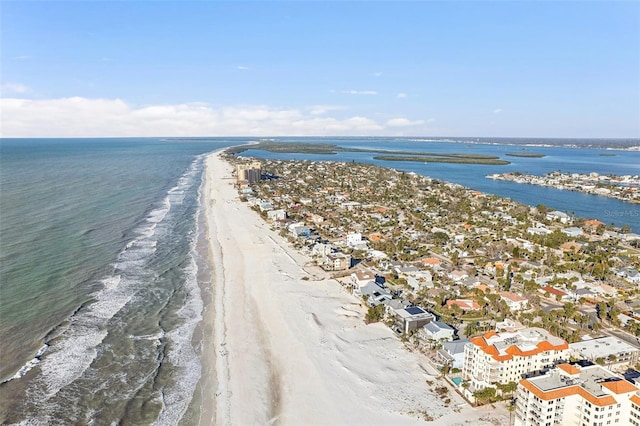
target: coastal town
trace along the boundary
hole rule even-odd
[[[313,276],[332,277],[360,302],[365,323],[385,323],[408,349],[421,354],[441,375],[448,387],[438,389],[446,400],[450,388],[472,405],[504,404],[509,412],[511,425],[595,424],[640,424],[640,288],[640,237],[627,226],[616,228],[594,219],[581,218],[540,205],[533,207],[421,175],[359,163],[269,160],[241,157],[230,151],[224,157],[234,165],[238,196],[311,262],[306,266]],[[636,185],[630,176],[622,184]],[[560,174],[556,179],[568,186]],[[580,177],[571,177],[575,185]]]
[[[574,191],[617,199],[628,202],[636,203],[640,203],[640,177],[628,175],[621,176],[611,175],[603,175],[593,172],[588,174],[570,173],[565,173],[558,171],[554,171],[543,176],[539,176],[517,172],[512,172],[496,174],[491,174],[485,177],[490,179],[506,181],[518,183],[550,187],[557,189]]]

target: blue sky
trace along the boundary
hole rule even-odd
[[[68,2],[3,1],[0,7],[1,31],[1,135],[8,137],[84,136],[363,135],[575,137],[640,137],[640,2],[623,2],[419,1],[361,1],[351,2],[289,1],[179,2],[157,1]]]

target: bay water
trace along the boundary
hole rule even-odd
[[[252,141],[248,138],[201,138],[174,140],[155,138],[129,139],[0,139],[0,424],[193,424],[199,408],[193,398],[201,376],[200,351],[201,312],[210,295],[211,280],[199,200],[204,156],[215,150]],[[550,207],[619,224],[629,224],[640,233],[639,206],[612,199],[552,189],[485,179],[487,174],[511,171],[540,174],[555,170],[640,175],[640,152],[615,150],[615,156],[600,156],[611,151],[588,148],[534,147],[526,149],[545,154],[543,158],[504,157],[520,148],[505,144],[471,144],[441,140],[424,142],[401,138],[280,138],[280,140],[334,143],[346,147],[435,152],[449,152],[497,155],[513,162],[507,166],[377,161],[372,153],[342,152],[336,155],[288,154],[249,150],[242,155],[269,158],[366,162],[414,172],[511,198],[530,205],[545,204]]]
[[[329,143],[346,148],[458,154],[491,155],[511,162],[507,165],[492,165],[441,163],[427,163],[381,160],[373,158],[383,154],[367,152],[339,152],[335,154],[284,153],[249,150],[241,155],[263,158],[308,160],[313,161],[352,161],[377,165],[415,173],[433,178],[455,183],[487,193],[509,198],[525,204],[535,206],[541,204],[579,217],[594,218],[615,226],[629,225],[635,233],[640,233],[640,205],[605,197],[553,188],[488,179],[487,175],[496,173],[519,172],[536,175],[542,175],[555,171],[570,173],[591,173],[640,176],[640,150],[614,150],[603,148],[608,145],[627,148],[640,146],[640,140],[635,139],[619,140],[576,140],[568,146],[552,145],[569,143],[566,139],[551,140],[547,139],[436,138],[427,140],[412,138],[327,138],[308,138],[303,140],[319,143]],[[537,153],[545,156],[539,158],[507,156],[508,153]],[[283,141],[299,141],[294,138],[279,138]],[[595,144],[601,148],[586,147]]]

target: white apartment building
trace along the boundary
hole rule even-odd
[[[597,365],[582,367],[561,363],[557,367],[540,376],[520,380],[516,397],[515,426],[551,426],[560,425],[593,426],[640,425],[640,398],[637,387],[620,377]]]
[[[630,366],[635,365],[640,357],[640,348],[630,344],[614,336],[606,336],[594,339],[580,341],[569,345],[570,353],[578,359],[585,359],[595,363],[601,360],[610,370],[614,371],[623,370]]]
[[[569,347],[567,342],[561,338],[552,335],[546,330],[539,328],[526,328],[510,332],[501,332],[491,331],[482,335],[471,338],[465,349],[463,368],[463,378],[470,382],[470,391],[474,391],[500,384],[506,384],[510,382],[517,382],[524,376],[535,374],[561,361],[569,358],[568,351]]]

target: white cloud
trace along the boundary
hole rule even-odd
[[[375,95],[379,94],[375,91],[369,90],[343,90],[342,93],[356,95]]]
[[[419,125],[424,124],[424,121],[422,120],[411,121],[405,118],[395,118],[387,121],[385,124],[390,127],[405,127]]]
[[[214,108],[205,103],[194,103],[135,107],[120,99],[90,99],[79,97],[66,98],[41,100],[10,98],[0,99],[0,114],[2,118],[0,137],[98,137],[191,136],[240,136],[301,135],[371,135],[394,134],[394,127],[421,124],[404,119],[389,120],[385,127],[372,119],[358,115],[345,118],[318,115],[319,110],[312,107],[304,109],[284,108],[256,105]]]
[[[26,93],[31,91],[31,89],[27,86],[23,84],[19,83],[4,83],[0,88],[1,89],[3,93],[16,93],[21,94]]]
[[[248,70],[249,68],[245,66],[239,65],[235,67],[237,68],[235,69],[242,70]]]
[[[397,98],[406,98],[409,96],[405,93],[403,93],[401,92],[396,95]]]
[[[500,108],[498,108],[494,110],[493,111],[494,114],[498,114],[502,112],[503,110]]]
[[[379,77],[383,75],[383,73],[381,72],[376,72],[372,74],[375,77]]]
[[[27,60],[32,58],[32,56],[28,55],[21,55],[16,57],[13,59],[22,60]]]
[[[343,106],[333,105],[315,105],[308,108],[307,108],[310,114],[313,115],[322,115],[327,113],[331,111],[343,110],[347,108]]]

